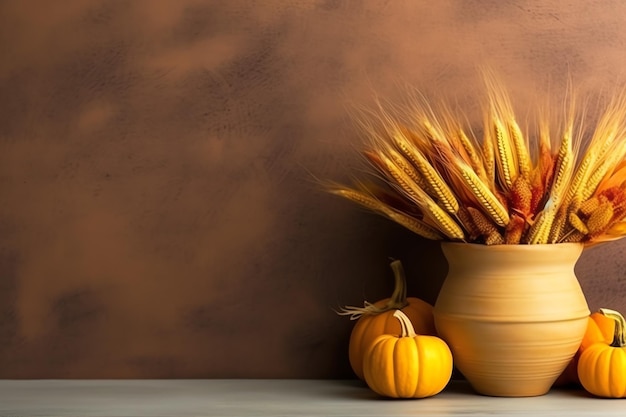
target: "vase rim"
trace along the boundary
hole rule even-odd
[[[482,243],[452,242],[454,241],[441,241],[441,245],[451,246],[455,246],[459,247],[461,246],[476,247],[481,247],[493,249],[506,249],[515,247],[518,248],[525,248],[519,250],[532,250],[533,248],[546,247],[578,247],[585,246],[585,242],[573,242],[557,243],[535,244],[509,244],[489,245]]]
[[[503,256],[512,256],[516,257],[534,254],[544,254],[549,253],[560,256],[573,256],[578,257],[584,252],[585,244],[581,242],[574,242],[547,244],[511,244],[489,245],[478,243],[448,242],[441,242],[441,250],[446,254],[450,252],[457,253],[461,253],[468,252],[477,255],[483,254],[486,256],[493,256],[499,254]]]

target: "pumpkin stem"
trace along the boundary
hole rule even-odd
[[[390,309],[401,309],[405,307],[409,304],[407,300],[406,279],[403,267],[401,261],[397,260],[393,260],[390,265],[394,274],[394,290],[387,305]]]
[[[396,310],[401,309],[409,305],[407,300],[406,281],[405,273],[400,260],[393,260],[390,265],[394,275],[394,289],[392,295],[384,306],[378,307],[371,303],[365,301],[363,307],[349,306],[344,307],[336,314],[350,316],[350,320],[357,320],[363,315],[377,315],[390,310]]]
[[[401,333],[400,337],[413,337],[417,336],[417,335],[411,322],[407,315],[400,310],[396,310],[393,315],[399,320],[401,327]]]
[[[604,308],[600,308],[599,311],[604,315],[615,320],[614,338],[611,346],[616,347],[626,347],[626,320],[621,313],[614,310]]]

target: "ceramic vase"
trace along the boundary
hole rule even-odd
[[[590,312],[585,297],[573,269],[583,250],[583,244],[577,243],[534,245],[486,245],[444,242],[441,246],[449,268],[434,308],[435,321],[438,333],[450,346],[456,367],[478,393],[491,396],[518,397],[546,394],[576,352],[583,338]]]

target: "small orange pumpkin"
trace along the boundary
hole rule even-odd
[[[366,350],[377,337],[386,334],[400,334],[401,328],[400,323],[392,316],[396,310],[400,310],[407,315],[417,333],[425,335],[436,335],[432,305],[418,298],[406,296],[406,277],[400,260],[393,260],[390,265],[394,274],[395,286],[391,297],[372,303],[365,302],[365,307],[347,307],[339,314],[350,315],[352,320],[357,320],[351,332],[349,343],[349,362],[354,372],[360,379],[364,379],[363,368],[363,356]]]
[[[615,326],[615,320],[605,315],[600,311],[592,313],[589,317],[587,328],[580,346],[578,350],[566,368],[556,381],[554,386],[559,387],[574,385],[580,385],[578,374],[578,363],[581,353],[588,347],[595,343],[601,342],[609,344],[613,341]]]
[[[616,320],[607,315],[602,311],[611,311],[607,309],[600,309],[600,310],[590,315],[589,320],[590,318],[585,334],[581,343],[580,350],[584,350],[595,343],[601,342],[608,344],[612,343],[615,333]]]
[[[435,336],[417,335],[408,317],[401,310],[396,310],[393,315],[399,322],[401,326],[401,332],[399,336],[393,335],[382,335],[377,338],[365,353],[363,365],[365,381],[372,390],[382,396],[394,398],[423,398],[435,395],[442,391],[450,380],[453,367],[453,360],[451,352],[447,344],[441,339]]]
[[[599,341],[588,346],[582,351],[578,363],[578,376],[583,387],[590,393],[599,397],[614,398],[626,398],[626,320],[619,312],[607,309],[600,309],[601,313],[614,321],[614,336],[612,342]]]

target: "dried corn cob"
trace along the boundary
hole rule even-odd
[[[575,229],[585,235],[589,233],[589,230],[587,226],[583,221],[577,214],[572,212],[573,213],[570,213],[568,218],[569,222],[570,225]]]
[[[498,229],[491,219],[489,219],[479,210],[473,207],[468,207],[467,209],[469,214],[471,217],[473,222],[477,229],[480,233],[485,239],[485,243],[490,244],[503,244],[504,240]]]
[[[506,244],[520,244],[522,237],[526,224],[526,222],[523,217],[517,214],[513,214],[510,219],[509,224],[505,227],[504,239]]]
[[[587,222],[587,226],[590,234],[594,234],[599,233],[605,230],[608,226],[613,217],[614,213],[613,206],[611,202],[605,202],[592,212]]]
[[[599,197],[595,196],[580,204],[579,210],[582,214],[586,216],[590,216],[592,212],[596,210],[600,204]]]
[[[532,192],[530,184],[526,176],[522,175],[519,175],[514,182],[508,193],[508,198],[509,210],[523,214],[525,216],[529,216],[531,212]]]
[[[466,207],[461,207],[456,214],[460,224],[464,229],[467,233],[467,237],[469,241],[473,241],[477,239],[481,234],[480,232],[474,223]]]

